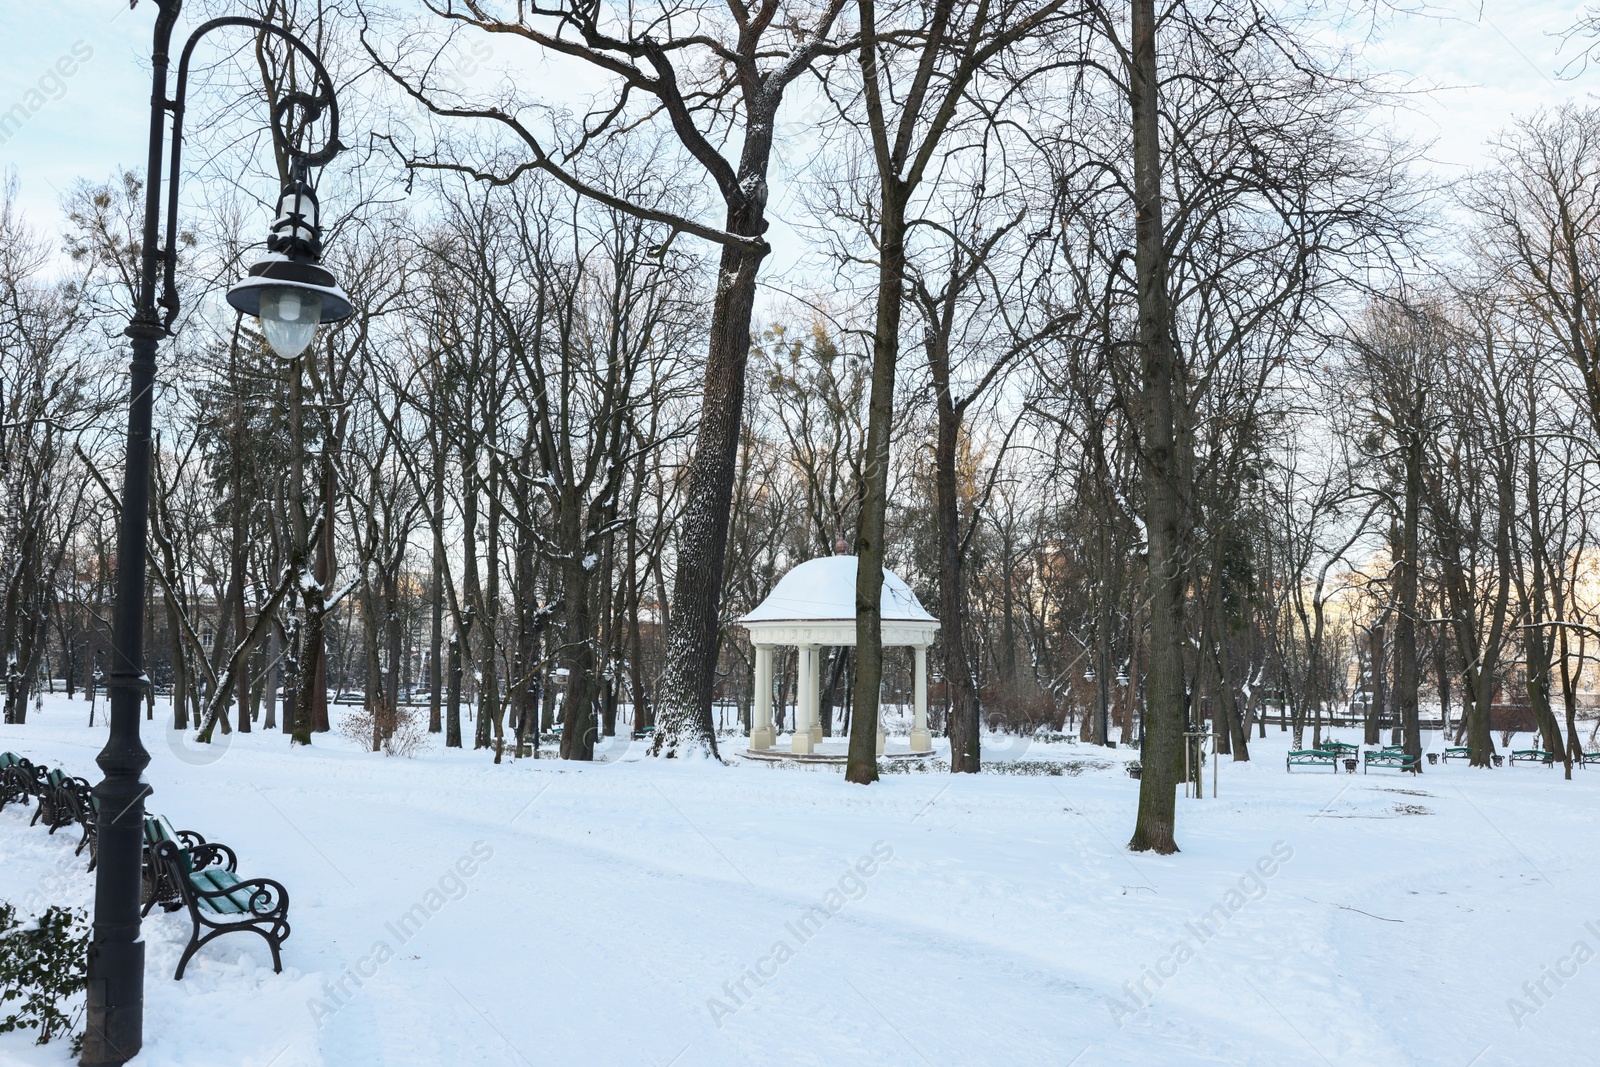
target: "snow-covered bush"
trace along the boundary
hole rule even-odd
[[[55,1037],[70,1035],[72,1052],[80,1052],[83,1034],[73,1030],[84,1012],[81,1000],[69,1013],[63,1007],[85,988],[87,951],[90,932],[83,912],[51,906],[31,925],[16,920],[14,907],[0,901],[0,1005],[7,1013],[0,1021],[0,1034],[34,1027],[40,1031],[35,1043],[43,1045]],[[12,1002],[20,1000],[22,1004],[12,1011]]]

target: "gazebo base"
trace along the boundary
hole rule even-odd
[[[783,747],[776,747],[768,749],[748,749],[738,754],[744,758],[761,762],[776,763],[788,761],[813,764],[838,765],[843,766],[847,761],[847,745],[842,744],[836,745],[829,744],[826,751],[817,751],[807,754],[796,754]],[[887,749],[879,758],[894,761],[911,761],[931,758],[937,754],[933,751],[916,751]]]

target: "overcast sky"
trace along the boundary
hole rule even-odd
[[[6,13],[0,23],[0,117],[19,103],[43,103],[16,130],[0,126],[0,169],[16,173],[25,210],[37,225],[59,226],[58,196],[78,176],[104,180],[118,165],[142,167],[148,126],[149,81],[146,67],[154,6],[146,2],[130,10],[125,0],[60,0],[27,6],[25,15],[18,15],[19,0],[5,0]],[[1442,176],[1460,175],[1481,159],[1485,140],[1514,117],[1576,97],[1594,101],[1600,93],[1600,70],[1562,81],[1557,74],[1571,54],[1562,54],[1559,33],[1577,21],[1584,4],[1570,0],[1436,0],[1434,17],[1407,16],[1383,28],[1365,52],[1369,66],[1403,73],[1419,91],[1410,110],[1395,116],[1396,124],[1407,136],[1436,143],[1430,157]],[[348,144],[365,139],[345,135]]]

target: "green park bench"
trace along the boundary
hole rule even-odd
[[[1533,762],[1554,763],[1554,757],[1552,753],[1546,750],[1534,748],[1536,749],[1515,750],[1511,752],[1510,759],[1513,764],[1520,762]]]
[[[191,935],[177,965],[174,980],[181,980],[187,963],[202,946],[227,933],[247,931],[258,933],[269,945],[275,972],[282,972],[280,945],[291,934],[287,916],[289,900],[285,886],[269,878],[241,879],[234,871],[232,862],[227,866],[211,865],[224,846],[203,844],[185,848],[180,841],[167,838],[154,843],[154,861],[161,869],[166,883],[177,888],[181,907],[186,908],[191,920]],[[229,849],[227,855],[231,862],[233,855]]]
[[[237,868],[237,859],[232,849],[220,843],[207,842],[197,831],[176,830],[164,816],[148,815],[144,818],[142,874],[143,882],[141,915],[146,915],[159,902],[164,910],[173,911],[183,906],[181,892],[176,883],[171,881],[165,868],[157,860],[156,849],[161,843],[171,841],[188,855],[191,869],[202,869],[215,864],[225,865],[230,872]]]
[[[1368,751],[1364,754],[1363,775],[1372,765],[1394,767],[1417,774],[1420,770],[1418,757],[1386,747],[1378,751]]]
[[[1356,755],[1359,749],[1357,745],[1330,739],[1322,742],[1318,747],[1329,752],[1337,757],[1342,757],[1348,755]]]
[[[26,804],[30,793],[29,787],[33,779],[31,764],[26,759],[10,752],[0,753],[0,810],[10,803],[18,802]]]
[[[79,790],[89,790],[89,785],[86,780],[69,776],[59,769],[49,769],[36,777],[37,785],[34,795],[38,796],[39,802],[30,826],[42,822],[52,835],[59,829],[77,822],[78,803],[75,798]]]
[[[93,788],[84,778],[73,778],[63,792],[62,802],[70,807],[72,817],[81,829],[80,841],[75,849],[74,855],[81,855],[85,848],[89,849],[88,871],[93,871],[97,865],[98,851],[98,818],[100,807],[98,797],[94,795]]]
[[[1466,746],[1457,746],[1453,747],[1448,747],[1444,750],[1443,757],[1446,763],[1452,758],[1466,759],[1470,759],[1470,748]]]
[[[1338,756],[1334,751],[1322,748],[1307,750],[1293,750],[1288,753],[1286,759],[1286,771],[1292,771],[1293,766],[1317,766],[1326,765],[1334,769],[1337,774],[1338,766]]]

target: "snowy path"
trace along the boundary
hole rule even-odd
[[[622,1064],[1303,1064],[1575,1064],[1593,1062],[1600,965],[1582,965],[1516,1026],[1508,1006],[1581,941],[1600,950],[1595,821],[1600,774],[1565,783],[1545,768],[1432,768],[1420,778],[1283,772],[1281,735],[1272,730],[1251,766],[1222,766],[1222,799],[1180,802],[1180,856],[1159,858],[1124,851],[1137,787],[1115,765],[1073,776],[890,775],[872,789],[849,788],[833,771],[665,764],[626,751],[616,763],[582,766],[540,760],[493,768],[483,754],[433,751],[412,762],[363,754],[333,735],[290,755],[281,735],[236,736],[221,758],[205,766],[182,762],[160,732],[152,740],[153,809],[238,849],[242,875],[267,874],[288,884],[294,932],[277,976],[260,941],[230,936],[201,951],[182,984],[170,981],[188,919],[158,912],[148,924],[147,1064]],[[0,813],[0,898],[19,901],[45,884],[51,900],[88,906],[91,881],[65,860],[73,839],[26,827],[27,811]],[[0,727],[0,746],[90,775],[103,731],[81,727],[81,706],[55,701],[25,727]],[[0,1063],[68,1063],[63,1045],[38,1049],[10,1034],[0,1039]],[[1026,754],[1071,759],[1087,752],[1061,744]]]

